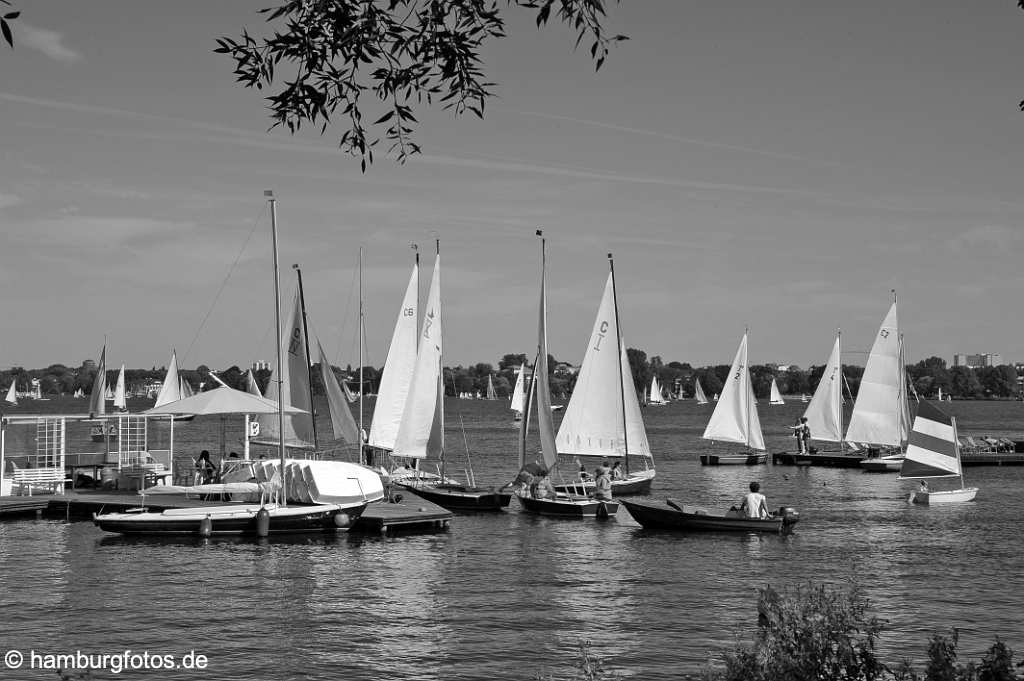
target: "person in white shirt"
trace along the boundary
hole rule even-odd
[[[749,518],[767,518],[769,515],[765,496],[759,492],[760,487],[759,483],[755,481],[750,483],[749,487],[750,491],[745,497],[739,509]]]

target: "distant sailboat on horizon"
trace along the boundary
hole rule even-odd
[[[695,398],[698,404],[706,404],[709,402],[700,383],[699,378],[694,378],[695,392]]]
[[[648,400],[647,402],[648,406],[663,406],[667,404],[662,392],[662,389],[659,383],[656,375],[653,375]]]
[[[785,403],[781,395],[775,378],[773,377],[771,383],[769,405],[784,405]]]

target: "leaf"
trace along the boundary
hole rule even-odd
[[[1,19],[0,20],[0,32],[2,32],[3,37],[9,45],[13,48],[13,37],[9,26],[7,22]]]
[[[21,13],[20,11],[14,11],[16,12],[11,12],[6,14],[3,18],[6,19],[11,20],[15,19],[19,17]]]

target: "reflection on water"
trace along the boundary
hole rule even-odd
[[[922,658],[929,633],[960,627],[962,657],[975,659],[998,633],[1013,649],[1024,649],[1024,585],[1016,542],[1024,468],[967,468],[969,483],[981,488],[976,504],[933,509],[905,503],[913,483],[852,470],[782,467],[701,468],[696,459],[707,411],[683,403],[645,412],[658,470],[653,494],[717,510],[739,502],[751,480],[759,480],[771,506],[794,505],[802,515],[793,535],[669,535],[642,530],[623,509],[609,522],[555,520],[516,513],[457,516],[449,533],[390,537],[338,536],[263,540],[127,539],[103,534],[91,524],[31,520],[0,523],[0,638],[10,647],[103,651],[128,649],[180,654],[193,649],[211,657],[210,678],[311,679],[529,679],[545,669],[563,671],[583,638],[614,667],[635,678],[668,679],[693,672],[754,627],[757,588],[857,579],[889,625],[880,647],[885,659]],[[478,481],[488,484],[509,479],[514,465],[514,436],[503,404],[480,401],[461,405]],[[789,444],[788,428],[801,405],[763,412],[766,440]],[[196,423],[181,427],[198,446],[208,434]],[[195,680],[195,673],[163,672],[161,680]]]

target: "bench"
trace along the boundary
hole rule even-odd
[[[64,494],[65,473],[64,468],[46,467],[44,468],[17,468],[12,475],[12,488],[17,487],[22,494],[26,489],[30,497],[34,487],[46,488],[53,493]]]

